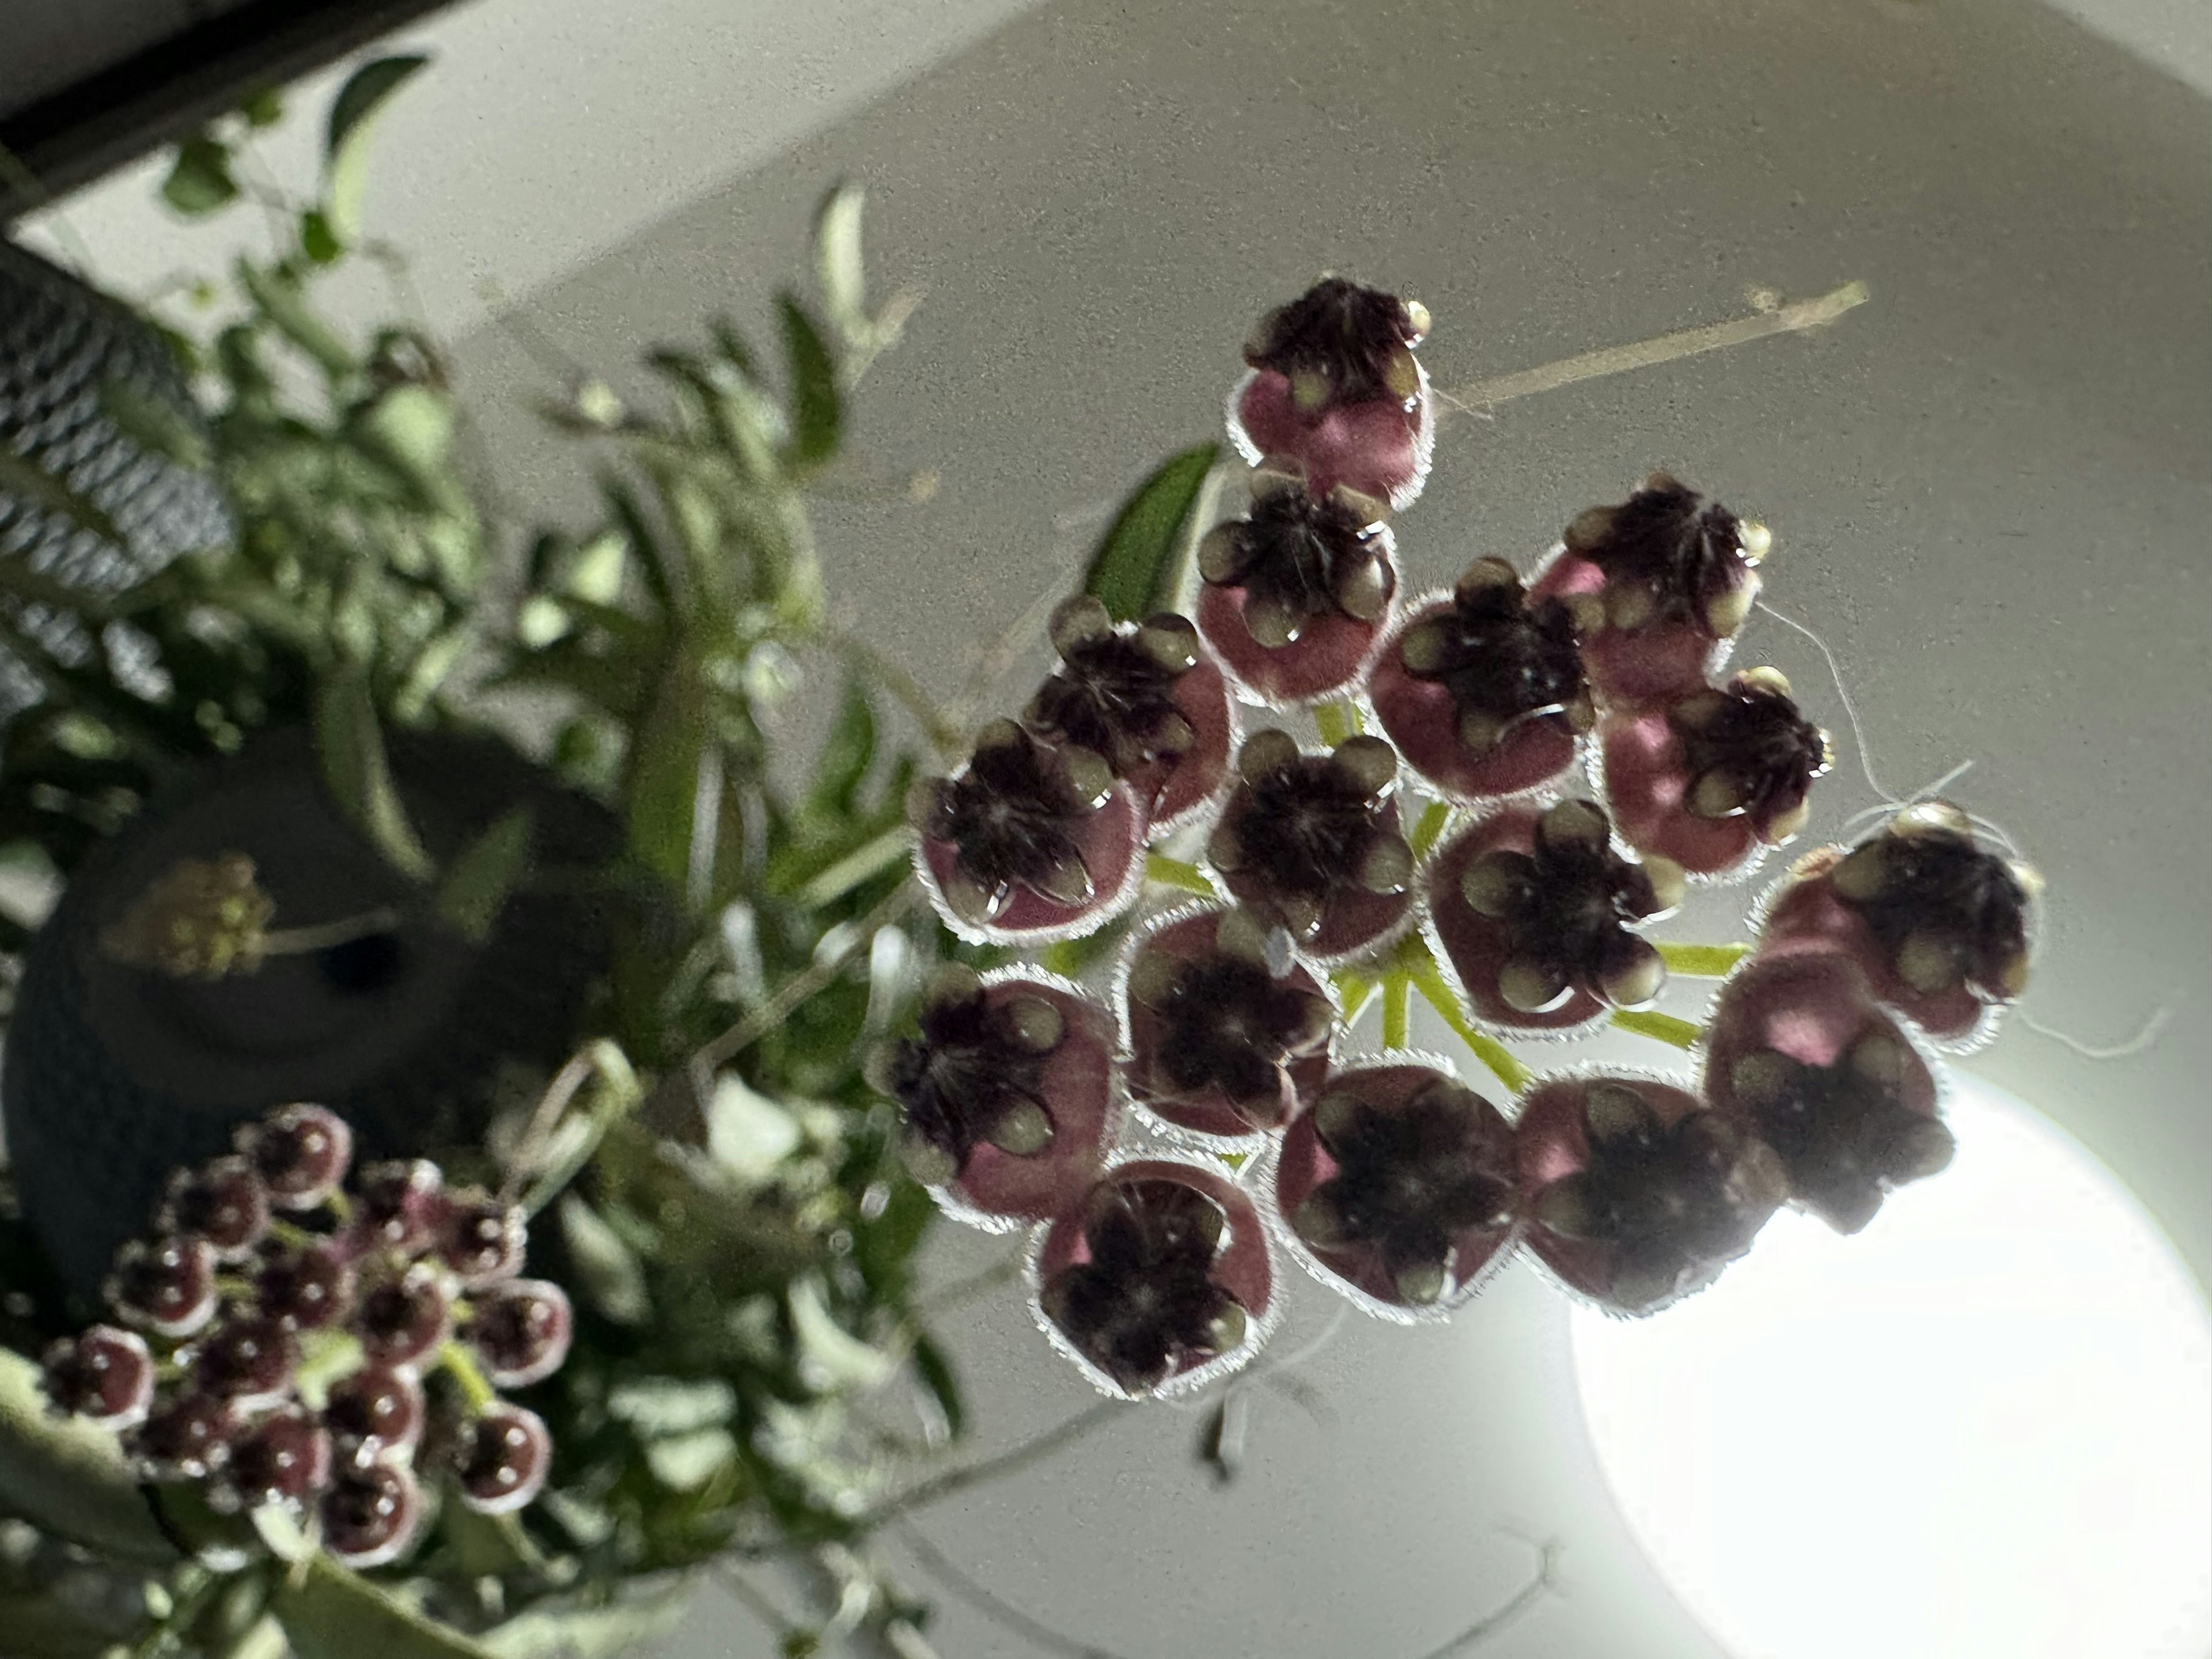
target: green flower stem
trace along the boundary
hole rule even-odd
[[[326,1236],[300,1225],[281,1216],[271,1216],[268,1224],[268,1235],[280,1243],[296,1249],[306,1249],[325,1242]]]
[[[1378,982],[1372,977],[1348,969],[1342,969],[1331,975],[1340,995],[1342,1023],[1347,1027],[1355,1023],[1364,1012],[1378,989]]]
[[[1153,851],[1146,854],[1146,875],[1148,879],[1163,885],[1209,898],[1218,897],[1218,892],[1213,884],[1197,866]]]
[[[1359,731],[1362,725],[1356,707],[1347,700],[1340,699],[1316,706],[1314,713],[1320,736],[1324,744],[1333,748]]]
[[[487,1411],[497,1403],[498,1395],[466,1346],[457,1340],[448,1340],[441,1348],[439,1363],[459,1389],[471,1411],[478,1414]]]
[[[1723,978],[1753,947],[1748,944],[1705,945],[1655,942],[1661,956],[1671,973],[1686,977]]]
[[[1451,810],[1449,803],[1439,800],[1430,803],[1424,810],[1409,838],[1409,842],[1416,860],[1425,857],[1441,838],[1449,820]]]
[[[1656,1040],[1685,1050],[1692,1049],[1702,1036],[1704,1028],[1692,1022],[1659,1012],[1619,1011],[1612,1014],[1609,1024],[1619,1029]]]
[[[1385,1049],[1402,1049],[1409,1046],[1410,978],[1403,972],[1391,972],[1382,981],[1382,1042]]]
[[[825,907],[886,869],[908,859],[915,840],[912,830],[901,824],[878,836],[851,854],[836,861],[798,890],[795,896],[801,904],[812,908]]]
[[[1516,1097],[1525,1090],[1533,1075],[1501,1042],[1475,1030],[1462,1013],[1440,972],[1431,964],[1427,973],[1414,975],[1413,983],[1478,1060]]]

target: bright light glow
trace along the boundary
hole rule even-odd
[[[1584,1412],[1598,1456],[1634,1534],[1683,1601],[1738,1659],[2203,1659],[2212,1644],[2212,1315],[2171,1246],[2132,1196],[2082,1148],[2008,1096],[1962,1076],[1948,1111],[1959,1150],[1948,1171],[1894,1195],[1864,1234],[1844,1239],[1794,1212],[1779,1215],[1714,1288],[1656,1317],[1632,1323],[1578,1310],[1573,1345]]]

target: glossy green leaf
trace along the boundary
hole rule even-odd
[[[683,1579],[626,1585],[608,1605],[549,1599],[481,1637],[481,1647],[499,1659],[612,1659],[672,1629],[688,1609],[696,1580]]]
[[[848,679],[840,711],[818,756],[807,805],[815,813],[850,813],[858,792],[875,757],[878,735],[872,705],[864,682],[857,675]]]
[[[801,463],[817,463],[829,458],[838,447],[843,419],[842,394],[837,385],[836,362],[817,325],[796,297],[787,291],[777,298],[790,384],[792,435],[791,453]]]
[[[865,196],[861,187],[842,181],[830,191],[818,208],[814,222],[813,242],[816,272],[826,312],[833,326],[849,341],[863,338],[869,332],[862,241],[862,216]]]
[[[702,781],[702,768],[719,765],[719,752],[712,738],[710,695],[694,667],[682,659],[669,665],[654,689],[630,746],[621,804],[632,853],[679,893],[696,888],[695,863],[706,854],[696,839],[712,831],[701,819],[702,807],[719,811],[720,791],[711,777]]]
[[[270,1603],[297,1659],[487,1659],[489,1650],[447,1627],[434,1624],[381,1588],[319,1555],[296,1579],[288,1578],[274,1593]]]
[[[413,880],[428,881],[436,872],[413,827],[392,777],[366,672],[348,666],[328,677],[317,690],[315,716],[316,748],[325,786],[349,820],[367,835],[390,864]]]
[[[365,189],[369,137],[374,118],[394,93],[429,61],[422,55],[401,55],[376,59],[356,70],[342,88],[331,107],[325,149],[325,208],[332,230],[342,241],[351,242],[360,235],[362,205]]]
[[[497,820],[453,859],[439,880],[434,902],[435,913],[444,923],[477,944],[489,939],[509,898],[528,874],[533,826],[532,814],[528,807],[517,807]]]
[[[320,266],[336,263],[343,255],[344,246],[325,212],[319,209],[312,209],[301,213],[299,225],[301,250],[308,259]]]
[[[198,217],[217,210],[235,198],[240,191],[231,173],[229,152],[222,143],[203,133],[185,140],[179,145],[171,170],[160,190],[164,199],[174,210],[188,217]]]
[[[921,1334],[915,1341],[911,1358],[916,1375],[943,1413],[948,1433],[957,1438],[965,1432],[966,1411],[963,1395],[949,1358],[933,1339]]]
[[[58,1417],[50,1410],[36,1364],[14,1352],[0,1349],[0,1513],[18,1516],[53,1534],[136,1564],[174,1563],[177,1552],[160,1528],[139,1486],[131,1477],[114,1434],[77,1419]]]
[[[1125,501],[1091,560],[1083,580],[1083,591],[1100,599],[1117,621],[1133,621],[1174,604],[1180,575],[1178,563],[1186,539],[1186,527],[1206,478],[1219,456],[1220,444],[1209,441],[1178,453],[1163,465]]]
[[[0,494],[11,495],[32,502],[118,546],[126,545],[122,532],[105,511],[40,465],[0,444]]]

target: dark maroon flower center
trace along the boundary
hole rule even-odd
[[[1462,896],[1472,908],[1502,923],[1508,935],[1507,967],[1514,983],[1501,976],[1501,990],[1514,1006],[1533,1012],[1556,1006],[1576,989],[1618,1003],[1641,1002],[1655,993],[1663,972],[1652,945],[1629,932],[1632,927],[1670,908],[1646,867],[1616,855],[1609,845],[1609,823],[1602,811],[1587,801],[1570,800],[1555,805],[1539,821],[1533,851],[1493,850],[1470,862],[1462,879]]]
[[[1178,963],[1152,1007],[1164,1025],[1158,1048],[1158,1066],[1168,1082],[1184,1092],[1217,1085],[1231,1102],[1261,1102],[1279,1095],[1284,1063],[1324,1043],[1334,1013],[1321,994],[1275,978],[1263,963],[1223,956]]]
[[[1387,607],[1394,580],[1382,556],[1385,544],[1376,532],[1374,504],[1360,505],[1340,489],[1318,501],[1295,480],[1283,480],[1257,494],[1248,518],[1218,526],[1200,544],[1200,574],[1209,584],[1243,588],[1245,623],[1259,643],[1275,648],[1296,640],[1315,621],[1334,611],[1360,621],[1375,621]]]
[[[1829,1066],[1809,1066],[1774,1050],[1756,1050],[1735,1060],[1729,1076],[1734,1098],[1781,1159],[1796,1196],[1841,1231],[1856,1231],[1879,1209],[1884,1188],[1935,1173],[1948,1164],[1954,1146],[1952,1135],[1940,1121],[1905,1104],[1902,1086],[1919,1064],[1902,1040],[1877,1028]]]
[[[1755,673],[1738,676],[1724,689],[1708,690],[1677,702],[1668,712],[1669,721],[1682,744],[1688,786],[1684,798],[1692,813],[1715,819],[1748,812],[1763,818],[1785,815],[1804,801],[1812,781],[1828,770],[1827,742],[1820,728],[1803,718],[1792,696]]]
[[[1614,1246],[1613,1285],[1615,1297],[1632,1306],[1664,1298],[1697,1271],[1740,1256],[1787,1194],[1786,1182],[1772,1153],[1759,1140],[1710,1111],[1694,1111],[1668,1125],[1627,1083],[1601,1082],[1591,1085],[1583,1099],[1589,1161],[1582,1170],[1547,1188],[1537,1201],[1536,1219],[1553,1232]]]
[[[1584,514],[1570,528],[1566,540],[1569,550],[1600,568],[1610,583],[1620,581],[1647,591],[1655,601],[1652,620],[1703,622],[1708,600],[1737,580],[1745,558],[1741,525],[1736,515],[1717,502],[1664,475],[1656,475],[1623,504]]]
[[[1083,903],[1091,893],[1091,880],[1078,844],[1077,833],[1101,800],[1075,787],[1055,752],[1009,724],[977,746],[963,775],[938,782],[921,829],[925,836],[952,845],[959,870],[981,890],[993,912],[1003,908],[1018,884],[1063,903]]]
[[[1484,1136],[1481,1098],[1449,1079],[1437,1077],[1387,1109],[1359,1096],[1356,1079],[1334,1086],[1315,1103],[1315,1131],[1340,1170],[1298,1205],[1292,1224],[1316,1248],[1373,1247],[1409,1302],[1432,1302],[1449,1286],[1457,1236],[1470,1229],[1504,1227],[1511,1218],[1512,1175]]]
[[[1831,883],[1838,896],[1863,916],[1906,983],[1923,994],[1937,994],[1966,982],[1984,996],[2002,1000],[2017,995],[2026,978],[2027,890],[2006,860],[1978,846],[1964,816],[1939,803],[1929,803],[1853,851],[1835,868]]]
[[[1126,774],[1150,760],[1184,751],[1192,742],[1192,729],[1174,699],[1179,672],[1128,635],[1106,632],[1063,647],[1063,665],[1038,688],[1027,711],[1027,719],[1040,731],[1102,754],[1119,774]]]
[[[1243,860],[1276,890],[1322,899],[1358,884],[1358,873],[1370,843],[1385,831],[1374,795],[1328,756],[1300,756],[1249,782],[1249,801],[1237,817],[1236,834]]]
[[[1401,646],[1401,658],[1409,674],[1444,684],[1460,711],[1477,711],[1503,724],[1527,716],[1562,712],[1587,696],[1576,629],[1569,607],[1555,597],[1529,604],[1509,567],[1498,566],[1472,570],[1456,591],[1450,609],[1410,629]]]
[[[1415,395],[1418,383],[1411,370],[1410,350],[1425,333],[1425,318],[1397,296],[1335,276],[1321,280],[1300,297],[1267,314],[1244,350],[1247,365],[1291,377],[1316,376],[1329,402],[1359,402],[1387,397],[1403,402]]]
[[[1092,1259],[1066,1268],[1048,1281],[1042,1294],[1047,1312],[1081,1352],[1124,1388],[1136,1392],[1158,1386],[1186,1357],[1211,1357],[1237,1347],[1247,1328],[1243,1310],[1211,1274],[1226,1219],[1218,1204],[1192,1188],[1159,1177],[1106,1182],[1094,1194],[1084,1231]]]
[[[1037,1047],[1042,1034],[1033,1024],[1026,1034],[1018,1006],[994,1005],[980,988],[969,995],[944,997],[924,1006],[919,1034],[894,1045],[887,1064],[889,1091],[902,1103],[909,1132],[949,1156],[956,1167],[963,1165],[977,1145],[1002,1137],[1011,1118],[1039,1113],[1050,1116],[1042,1097],[1042,1072],[1053,1043]]]

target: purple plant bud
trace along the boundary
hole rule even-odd
[[[423,1254],[435,1243],[447,1209],[442,1175],[436,1164],[422,1159],[383,1163],[363,1170],[355,1200],[351,1231],[359,1249],[412,1257]]]
[[[142,1337],[111,1326],[94,1325],[74,1338],[58,1339],[43,1355],[44,1388],[57,1409],[118,1431],[144,1421],[154,1399],[156,1368],[151,1354]]]
[[[453,1462],[463,1503],[480,1513],[495,1515],[514,1512],[532,1502],[544,1488],[551,1468],[553,1446],[550,1432],[538,1414],[516,1406],[501,1404],[479,1416],[464,1432]]]
[[[358,1571],[389,1565],[403,1555],[414,1543],[425,1515],[422,1491],[410,1470],[387,1462],[342,1467],[319,1504],[324,1547],[341,1564]]]
[[[988,724],[978,735],[969,761],[950,778],[921,780],[908,796],[908,815],[919,837],[916,871],[949,928],[969,941],[1027,945],[1092,932],[1135,900],[1146,826],[1141,807],[1104,757],[1087,749],[1048,744],[1010,720]]]
[[[1434,441],[1434,408],[1425,374],[1413,355],[1430,326],[1425,307],[1338,278],[1326,278],[1298,299],[1265,317],[1243,353],[1250,370],[1230,394],[1228,431],[1248,461],[1283,455],[1303,467],[1322,494],[1341,483],[1402,509],[1418,497],[1429,467]]]
[[[229,1401],[205,1393],[188,1392],[158,1403],[146,1419],[126,1438],[126,1446],[150,1480],[204,1480],[225,1466],[240,1425],[236,1411]]]
[[[1595,721],[1595,704],[1583,672],[1573,612],[1558,598],[1529,601],[1510,564],[1488,557],[1472,565],[1452,593],[1421,600],[1377,656],[1369,690],[1384,731],[1413,769],[1446,796],[1465,802],[1520,793],[1564,773],[1575,761],[1581,737]]]
[[[156,1223],[161,1231],[205,1239],[221,1261],[243,1261],[267,1232],[270,1210],[268,1193],[251,1164],[242,1157],[226,1156],[193,1170],[180,1170],[173,1176]]]
[[[438,1257],[453,1270],[464,1287],[475,1290],[514,1277],[524,1266],[527,1240],[526,1219],[520,1206],[505,1203],[478,1189],[452,1194],[438,1244]]]
[[[1050,1217],[1079,1197],[1096,1178],[1118,1121],[1113,1084],[1114,1022],[1103,1006],[1071,984],[1032,973],[1008,972],[986,979],[963,966],[941,969],[924,995],[916,1035],[884,1046],[868,1059],[870,1083],[901,1104],[903,1120],[901,1152],[908,1168],[958,1218],[992,1230]]]
[[[1275,1204],[1293,1243],[1325,1279],[1372,1313],[1398,1320],[1441,1316],[1468,1298],[1509,1240],[1516,1213],[1511,1131],[1492,1103],[1443,1071],[1427,1065],[1389,1064],[1362,1066],[1335,1073],[1322,1084],[1286,1134],[1273,1172]]]
[[[1182,1391],[1243,1364],[1258,1349],[1273,1322],[1276,1291],[1266,1232],[1249,1197],[1218,1166],[1169,1159],[1142,1159],[1119,1165],[1097,1184],[1084,1204],[1055,1221],[1034,1245],[1038,1309],[1061,1346],[1103,1391],[1129,1397]]]
[[[1595,1023],[1611,1007],[1637,1007],[1650,1002],[1665,981],[1666,969],[1656,948],[1633,931],[1674,909],[1682,896],[1682,873],[1662,859],[1635,863],[1612,851],[1607,816],[1590,801],[1567,799],[1544,809],[1508,805],[1448,842],[1431,861],[1428,878],[1431,927],[1436,945],[1474,1018],[1505,1030],[1565,1031]]]
[[[545,1280],[517,1280],[491,1288],[475,1297],[462,1334],[480,1358],[489,1379],[500,1388],[521,1388],[538,1382],[556,1371],[566,1359],[573,1335],[574,1320],[569,1298],[559,1285]]]
[[[355,1268],[338,1246],[325,1243],[295,1248],[283,1247],[267,1253],[254,1277],[255,1299],[261,1313],[295,1331],[322,1329],[344,1320],[352,1311],[356,1282]]]
[[[1654,473],[1624,504],[1589,509],[1568,526],[1559,553],[1539,574],[1530,591],[1538,597],[1561,597],[1589,619],[1579,627],[1584,665],[1593,684],[1607,696],[1626,702],[1694,692],[1718,668],[1759,591],[1755,565],[1768,547],[1768,533],[1663,473]]]
[[[1316,1086],[1326,1074],[1338,1012],[1321,980],[1301,964],[1270,962],[1266,930],[1245,911],[1212,906],[1170,916],[1137,942],[1121,981],[1128,1056],[1123,1076],[1133,1097],[1157,1118],[1183,1132],[1242,1143],[1281,1126],[1289,1117],[1301,1088]]]
[[[351,1325],[372,1364],[396,1367],[416,1365],[436,1351],[451,1333],[453,1303],[438,1271],[419,1263],[398,1275],[366,1287],[358,1298]]]
[[[1269,466],[1252,475],[1253,502],[1248,517],[1216,525],[1200,543],[1199,568],[1202,583],[1196,615],[1199,631],[1250,699],[1277,704],[1306,702],[1342,691],[1359,676],[1390,617],[1399,586],[1394,541],[1382,501],[1345,489],[1315,497],[1297,474]]]
[[[202,1329],[217,1310],[216,1260],[215,1249],[204,1238],[169,1236],[151,1242],[131,1241],[118,1254],[115,1270],[105,1285],[105,1297],[124,1321],[170,1339],[187,1337]]]
[[[235,1139],[240,1152],[248,1158],[259,1175],[272,1203],[285,1210],[304,1210],[316,1207],[340,1188],[353,1157],[353,1136],[349,1126],[335,1113],[319,1105],[296,1103],[284,1107],[264,1120],[242,1126]]]
[[[1328,754],[1305,754],[1287,732],[1267,728],[1249,737],[1237,757],[1240,779],[1207,845],[1207,860],[1263,928],[1281,927],[1308,957],[1323,963],[1371,948],[1406,921],[1413,911],[1415,859],[1401,828],[1396,793],[1399,759],[1386,740],[1368,735],[1351,738]]]
[[[1761,1227],[1789,1194],[1783,1164],[1762,1140],[1680,1086],[1638,1074],[1556,1077],[1529,1089],[1516,1132],[1516,1152],[1530,1248],[1563,1281],[1614,1312],[1640,1316],[1657,1310],[1712,1281],[1729,1262],[1747,1252]]]
[[[1235,731],[1233,709],[1222,672],[1200,647],[1196,629],[1182,617],[1163,612],[1139,624],[1115,625],[1101,601],[1085,594],[1057,609],[1049,628],[1062,665],[1038,687],[1024,714],[1025,724],[1048,740],[1097,753],[1131,788],[1146,815],[1150,839],[1157,840],[1186,822],[1212,799],[1225,779]]]
[[[385,1461],[408,1462],[421,1442],[428,1417],[422,1385],[410,1371],[368,1364],[332,1385],[323,1414],[324,1425],[330,1430],[339,1461],[348,1465]]]
[[[1832,758],[1826,734],[1801,715],[1785,678],[1769,667],[1737,672],[1723,688],[1706,687],[1668,702],[1609,712],[1599,728],[1605,791],[1621,837],[1643,854],[1666,857],[1693,874],[1731,877],[1748,872],[1768,847],[1790,840],[1806,823],[1811,783],[1828,770]]]
[[[281,1322],[265,1316],[252,1316],[225,1322],[195,1345],[189,1361],[196,1384],[208,1395],[230,1400],[242,1411],[274,1404],[288,1394],[300,1358],[296,1341]]]
[[[234,1443],[224,1483],[244,1507],[276,1505],[301,1510],[330,1486],[336,1469],[330,1432],[295,1406],[264,1419]]]

